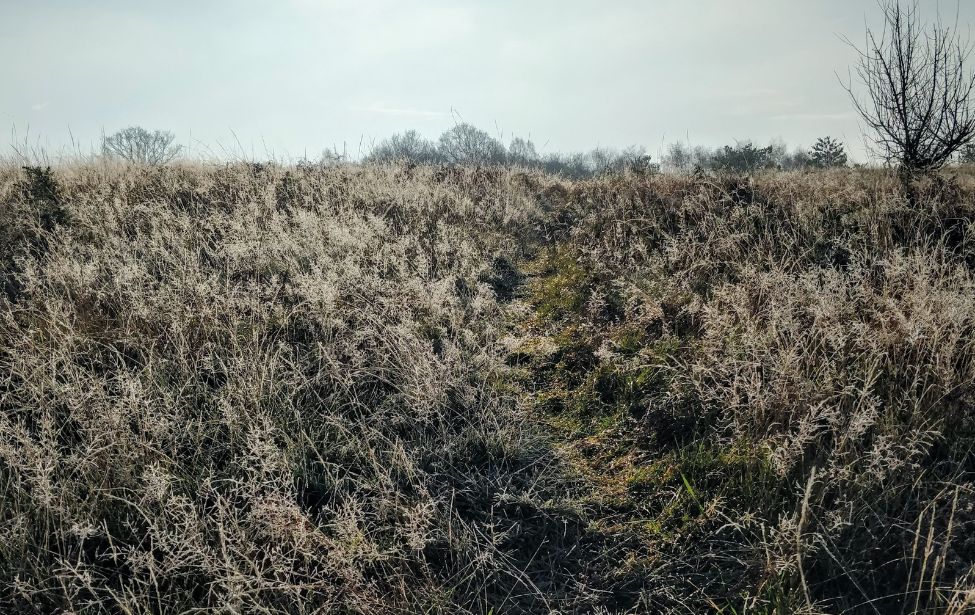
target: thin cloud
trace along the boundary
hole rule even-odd
[[[32,104],[31,108],[36,111],[42,110],[50,105],[50,101],[43,101],[43,102]]]

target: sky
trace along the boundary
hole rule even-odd
[[[763,144],[774,138],[806,148],[819,136],[831,135],[845,141],[855,158],[863,158],[863,133],[842,85],[857,54],[843,39],[862,42],[866,25],[881,26],[876,0],[163,0],[0,0],[0,128],[10,129],[0,148],[29,146],[54,152],[95,149],[101,136],[131,125],[172,131],[192,155],[267,159],[316,158],[325,147],[356,155],[390,134],[414,128],[431,139],[460,120],[472,123],[507,142],[513,136],[531,137],[543,152],[643,145],[654,155],[676,140],[712,146],[748,139]],[[925,16],[959,17],[965,35],[975,19],[975,1],[921,0]]]

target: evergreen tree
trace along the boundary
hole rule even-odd
[[[822,168],[829,168],[846,166],[848,160],[842,143],[827,136],[828,137],[819,138],[810,151],[810,157],[814,166]]]

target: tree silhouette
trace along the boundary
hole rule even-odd
[[[140,127],[129,127],[103,138],[102,145],[103,153],[110,156],[115,156],[131,163],[155,166],[165,164],[172,161],[181,151],[181,146],[173,144],[175,137],[171,132],[159,131],[150,132]]]

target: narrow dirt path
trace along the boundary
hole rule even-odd
[[[637,429],[619,414],[605,415],[598,410],[585,407],[586,397],[579,392],[597,364],[590,345],[595,332],[552,318],[545,301],[546,293],[571,294],[570,289],[560,289],[559,271],[552,266],[552,258],[563,251],[558,245],[541,246],[533,257],[519,261],[516,266],[518,282],[502,307],[508,336],[504,339],[511,384],[518,401],[518,414],[532,422],[556,460],[557,472],[561,480],[560,505],[575,511],[585,523],[585,531],[571,548],[580,559],[580,567],[594,573],[590,581],[596,594],[605,591],[614,594],[608,601],[614,611],[631,612],[651,607],[643,602],[654,571],[660,567],[652,546],[659,529],[642,504],[639,485],[647,455],[636,443]]]

